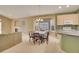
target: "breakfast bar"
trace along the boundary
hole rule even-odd
[[[71,52],[75,53],[79,53],[79,31],[58,31],[58,35],[61,35],[61,41],[60,39],[61,44],[61,48],[63,51],[71,53]]]

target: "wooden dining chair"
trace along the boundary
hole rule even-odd
[[[41,41],[40,38],[40,34],[38,33],[33,33],[33,43],[36,44],[34,43],[39,42],[39,45]]]
[[[42,38],[46,41],[47,45],[48,44],[49,34],[49,32],[47,32],[45,37]]]
[[[33,31],[29,32],[29,43],[33,38],[33,32],[31,32]]]

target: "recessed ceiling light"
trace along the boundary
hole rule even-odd
[[[65,6],[68,7],[70,7],[70,5]]]
[[[61,6],[57,7],[61,9],[62,7]]]

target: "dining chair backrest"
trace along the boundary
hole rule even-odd
[[[29,32],[29,37],[32,37],[33,32]]]
[[[38,33],[33,33],[33,34],[36,38],[38,36],[39,38],[40,34]]]

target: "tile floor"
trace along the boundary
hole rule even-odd
[[[59,40],[58,40],[54,37],[50,35],[49,38],[49,44],[48,45],[45,43],[38,45],[40,44],[35,44],[35,46],[32,42],[28,42],[28,38],[29,39],[27,34],[27,37],[23,35],[22,39],[23,37],[23,41],[20,43],[2,52],[3,53],[63,53],[62,49],[61,51]]]

